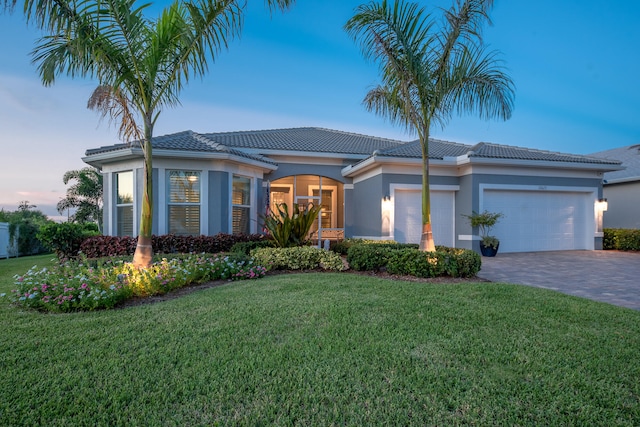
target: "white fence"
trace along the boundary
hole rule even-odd
[[[10,238],[9,225],[8,223],[0,223],[0,258],[5,258],[14,257],[18,255],[17,246],[17,239],[14,238],[12,243]]]

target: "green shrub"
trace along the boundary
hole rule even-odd
[[[636,229],[618,229],[608,228],[604,230],[603,245],[603,249],[608,250],[637,251],[640,251],[640,230]]]
[[[304,206],[300,206],[294,202],[291,214],[286,203],[280,203],[277,207],[278,212],[273,212],[263,218],[265,227],[273,240],[278,247],[288,247],[301,245],[306,242],[311,228],[316,221],[322,207],[320,206],[315,206],[311,203]]]
[[[70,261],[50,269],[39,269],[35,266],[22,276],[16,276],[16,288],[7,296],[14,304],[38,310],[63,312],[112,308],[118,303],[133,296],[140,297],[162,294],[191,284],[217,280],[232,280],[255,279],[265,276],[266,268],[247,260],[244,254],[219,254],[215,255],[201,254],[199,255],[177,256],[162,259],[146,269],[138,269],[132,263],[109,259]]]
[[[38,239],[58,256],[59,260],[67,260],[76,257],[83,241],[87,237],[100,235],[96,225],[92,223],[74,223],[66,222],[64,223],[53,223],[47,224],[41,227],[37,235]]]
[[[386,267],[387,262],[391,249],[383,245],[371,244],[357,244],[349,247],[347,254],[347,261],[351,269],[362,271],[376,271]]]
[[[264,266],[269,270],[304,270],[321,268],[327,270],[340,271],[344,269],[341,257],[337,254],[333,252],[309,246],[300,246],[302,247],[278,248],[259,248],[252,251],[251,254],[257,264]]]
[[[347,238],[332,245],[332,249],[333,251],[342,255],[347,255],[349,248],[355,245],[383,245],[387,247],[404,248],[413,248],[417,249],[419,246],[418,244],[398,243],[392,240],[374,240],[355,238]]]
[[[407,275],[426,278],[441,276],[445,274],[446,266],[445,264],[447,260],[444,253],[438,252],[426,252],[415,249],[396,249],[390,251],[387,264],[387,272],[392,274]]]
[[[392,274],[411,275],[418,277],[435,277],[445,275],[453,277],[474,277],[481,268],[481,257],[473,251],[465,249],[449,248],[441,246],[436,247],[436,252],[424,252],[419,250],[416,245],[412,245],[393,243],[381,244],[359,243],[351,246],[348,251],[347,261],[352,269],[360,271],[377,271],[383,269]]]
[[[231,247],[230,252],[233,253],[242,253],[248,255],[250,254],[252,250],[260,248],[275,247],[275,243],[270,240],[260,240],[258,241],[238,242]]]

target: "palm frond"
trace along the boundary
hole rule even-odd
[[[137,124],[135,112],[130,109],[131,101],[117,88],[105,85],[101,85],[96,88],[92,94],[88,102],[87,108],[98,111],[103,119],[108,117],[110,121],[119,123],[118,133],[124,141],[142,140],[144,133]]]

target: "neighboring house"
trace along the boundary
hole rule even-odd
[[[612,149],[595,153],[590,156],[604,159],[621,161],[625,169],[605,173],[604,180],[604,196],[608,201],[608,208],[604,215],[604,227],[612,228],[640,229],[640,144]]]
[[[261,216],[277,203],[321,204],[323,208],[316,231],[320,238],[357,237],[418,243],[421,230],[421,155],[418,141],[404,142],[320,128],[287,129],[200,134],[188,131],[153,138],[154,234],[180,234],[253,233],[262,231]],[[479,250],[478,239],[462,214],[486,210],[503,213],[504,217],[492,231],[501,241],[500,252],[513,252],[600,248],[602,237],[596,203],[602,196],[602,173],[620,169],[619,162],[582,156],[485,143],[473,146],[431,139],[430,148],[432,219],[435,244]],[[143,157],[138,145],[118,144],[89,150],[83,160],[101,170],[104,176],[104,230],[107,235],[135,235],[138,229],[142,189]]]

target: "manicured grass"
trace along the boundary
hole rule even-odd
[[[22,311],[3,302],[0,306],[0,425],[441,425],[640,425],[640,312],[537,289],[503,284],[473,284],[439,285],[390,281],[343,273],[281,274],[254,281],[234,282],[161,303],[118,310],[53,315]],[[0,261],[0,293],[9,291],[12,280],[6,278],[48,258],[41,257],[17,268],[11,265],[19,260]]]

